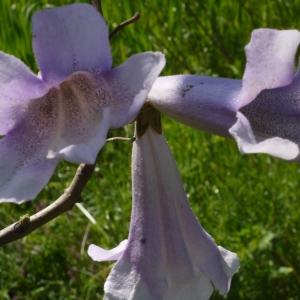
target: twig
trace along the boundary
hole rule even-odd
[[[102,15],[103,15],[101,3],[101,0],[90,0],[90,4]]]
[[[131,18],[125,21],[116,27],[109,35],[109,39],[111,40],[114,35],[123,28],[128,25],[135,22],[140,19],[140,13],[138,12],[136,12],[134,16]]]
[[[41,211],[31,216],[27,215],[23,217],[17,222],[12,224],[0,231],[0,246],[6,245],[11,242],[22,238],[32,232],[46,223],[52,220],[67,211],[72,209],[76,202],[82,202],[81,194],[84,188],[91,177],[95,168],[95,164],[93,165],[81,164],[78,168],[76,174],[71,183],[69,187],[65,190],[64,194],[59,197],[56,201]]]

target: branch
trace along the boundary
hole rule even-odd
[[[0,247],[14,241],[22,238],[32,232],[46,223],[52,220],[67,211],[72,209],[76,202],[82,202],[81,194],[84,188],[91,177],[94,171],[95,165],[80,164],[77,170],[76,174],[71,183],[69,187],[65,190],[64,194],[59,197],[56,201],[41,211],[31,216],[27,215],[20,218],[20,221],[12,224],[0,231]]]
[[[109,35],[109,40],[111,40],[114,35],[123,28],[128,25],[135,22],[140,19],[140,13],[138,12],[136,12],[134,16],[131,18],[125,21],[116,27]]]
[[[64,213],[72,209],[75,204],[83,201],[81,194],[87,183],[93,174],[96,162],[92,165],[84,164],[80,164],[72,181],[70,185],[58,199],[47,207],[39,212],[31,216],[27,215],[22,216],[19,221],[12,224],[0,231],[0,247],[5,245],[9,243],[22,238],[26,236],[43,225],[54,219]],[[134,142],[136,138],[132,138],[112,137],[114,138],[107,139],[106,142],[115,141],[119,140],[126,141]],[[97,158],[99,157],[100,151]],[[82,210],[82,206],[80,209]]]

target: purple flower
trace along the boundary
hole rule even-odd
[[[133,205],[129,237],[128,241],[124,241],[117,247],[109,251],[93,245],[89,247],[88,254],[96,261],[117,260],[104,286],[105,294],[105,299],[151,299],[155,300],[166,299],[209,299],[213,289],[211,282],[225,295],[229,290],[231,279],[239,267],[239,261],[236,254],[216,245],[213,239],[199,224],[189,205],[173,156],[164,137],[149,127],[146,133],[134,143],[132,163],[133,189]]]
[[[109,129],[123,126],[135,117],[142,106],[153,83],[164,66],[165,60],[163,54],[148,52],[132,56],[129,60],[120,66],[111,70],[112,62],[106,22],[92,6],[85,4],[74,4],[54,9],[37,12],[33,18],[33,47],[40,73],[37,77],[17,58],[0,52],[0,135],[6,135],[0,141],[0,202],[6,201],[20,203],[34,198],[48,182],[59,161],[63,159],[78,163],[94,163],[98,152],[105,143],[106,136]]]
[[[247,63],[245,72],[242,80],[238,80],[190,75],[182,75],[163,77],[157,79],[148,96],[150,102],[154,107],[178,121],[201,130],[226,137],[232,137],[237,141],[240,151],[244,153],[267,153],[285,160],[299,160],[300,126],[300,106],[299,102],[300,88],[300,74],[299,70],[294,76],[294,59],[300,40],[300,33],[296,30],[285,30],[281,31],[268,29],[258,29],[253,32],[251,40],[246,49]]]

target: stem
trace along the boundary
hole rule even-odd
[[[114,35],[123,28],[128,25],[135,22],[140,19],[140,13],[138,12],[136,12],[134,16],[131,18],[125,21],[116,27],[109,35],[109,39],[111,40]]]

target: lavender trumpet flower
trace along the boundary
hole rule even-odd
[[[241,152],[246,153],[266,153],[285,160],[299,160],[300,127],[299,111],[300,71],[294,75],[294,59],[300,40],[300,32],[296,30],[283,30],[259,29],[253,31],[251,40],[246,49],[247,63],[245,72],[242,80],[238,80],[192,75],[183,75],[160,77],[156,80],[148,96],[150,103],[158,110],[176,120],[192,127],[218,135],[235,139]]]
[[[104,146],[108,129],[122,127],[135,117],[143,105],[151,86],[161,71],[165,63],[164,56],[160,53],[147,52],[132,56],[128,61],[112,70],[112,59],[109,42],[107,25],[102,17],[92,6],[84,4],[71,5],[35,13],[33,19],[33,48],[40,72],[37,77],[18,59],[0,51],[0,135],[6,135],[0,141],[0,201],[20,203],[34,198],[48,182],[59,161],[65,159],[72,162],[94,164],[98,151]]]
[[[109,251],[94,245],[89,246],[88,254],[96,261],[117,260],[104,286],[105,294],[104,299],[150,299],[156,300],[165,299],[193,299],[202,300],[209,299],[213,291],[212,282],[224,295],[229,291],[231,279],[234,274],[239,268],[239,261],[237,255],[217,245],[209,234],[201,227],[191,209],[187,198],[172,154],[165,139],[150,126],[144,135],[134,143],[132,158],[133,204],[129,238],[123,242],[117,247]]]

